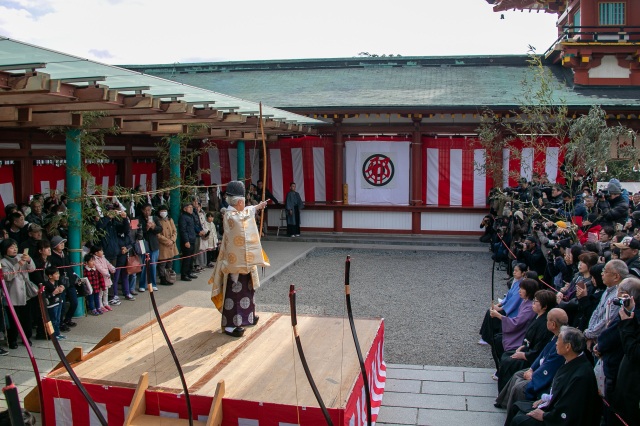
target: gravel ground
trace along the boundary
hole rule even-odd
[[[385,321],[385,360],[391,363],[473,367],[493,367],[489,347],[477,345],[479,325],[491,300],[491,261],[488,253],[407,251],[397,250],[331,249],[315,249],[307,257],[281,273],[259,289],[256,295],[257,310],[289,313],[288,290],[290,284],[296,284],[298,313],[346,316],[344,297],[344,264],[347,254],[351,255],[351,295],[354,317],[383,317]],[[496,295],[505,289],[503,277],[504,273],[496,273]]]

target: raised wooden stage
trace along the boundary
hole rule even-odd
[[[195,420],[207,421],[217,383],[223,379],[226,387],[223,402],[223,425],[276,425],[284,423],[306,425],[321,425],[325,422],[306,378],[296,350],[289,315],[261,312],[258,326],[247,327],[243,338],[232,338],[220,332],[220,314],[214,309],[177,306],[163,316],[163,321],[177,353],[188,384]],[[118,341],[110,343],[87,354],[73,367],[111,425],[122,425],[124,421],[140,376],[148,371],[149,388],[146,392],[146,414],[187,419],[187,412],[177,371],[155,320],[131,332]],[[298,328],[307,360],[316,383],[335,425],[362,424],[366,416],[363,383],[348,320],[341,318],[298,315]],[[48,423],[59,425],[98,424],[93,414],[64,369],[59,367],[42,380],[45,391],[45,413]],[[386,370],[383,358],[384,324],[382,319],[356,319],[356,326],[364,357],[371,390],[374,421],[383,395]]]

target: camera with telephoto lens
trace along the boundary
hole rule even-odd
[[[623,306],[627,309],[630,305],[630,298],[626,298],[618,297],[612,300],[612,304],[618,306]]]
[[[604,189],[603,190],[599,190],[596,194],[596,197],[600,199],[608,199],[610,196],[610,194],[608,190]]]

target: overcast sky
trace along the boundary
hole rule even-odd
[[[497,54],[525,54],[529,44],[542,53],[556,40],[555,15],[542,13],[513,11],[504,13],[504,21],[485,0],[397,0],[393,1],[335,0],[314,1],[302,0],[225,0],[0,0],[0,35],[39,46],[110,64],[136,64],[244,60],[352,57],[362,52],[408,56],[490,55]]]

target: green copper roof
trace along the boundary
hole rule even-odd
[[[279,108],[368,107],[468,107],[489,106],[494,107],[520,105],[523,90],[521,83],[531,72],[526,62],[526,56],[474,56],[470,57],[418,57],[362,58],[236,62],[124,66],[190,85],[228,94],[256,102],[261,101]],[[546,65],[558,87],[554,95],[556,101],[564,100],[569,106],[587,106],[595,104],[635,109],[640,105],[640,88],[584,88],[572,87],[571,71],[558,65]]]

